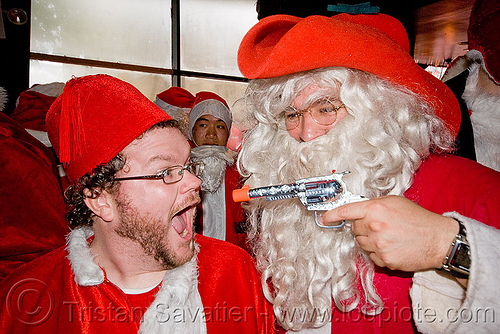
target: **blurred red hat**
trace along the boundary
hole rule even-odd
[[[191,109],[193,106],[195,100],[195,96],[185,89],[180,87],[170,87],[170,88],[158,94],[157,94],[155,103],[163,109],[163,104],[167,104],[171,106],[182,108],[187,108]]]
[[[267,17],[259,21],[246,35],[241,42],[238,54],[238,62],[241,73],[249,79],[270,78],[325,67],[345,67],[366,71],[397,85],[402,86],[423,97],[432,105],[437,115],[445,121],[454,136],[458,133],[460,122],[460,111],[458,103],[452,91],[443,83],[420,67],[408,53],[408,38],[402,24],[394,18],[385,14],[367,15],[338,14],[332,17],[314,16],[303,18],[287,15],[276,15]]]
[[[483,59],[482,63],[489,74],[493,78],[497,84],[500,84],[500,36],[499,32],[500,18],[500,1],[496,0],[477,0],[474,4],[471,13],[468,31],[468,39],[469,51],[467,55],[470,58],[478,57]]]
[[[52,83],[44,84],[37,84],[26,90],[21,93],[18,98],[15,109],[10,117],[22,125],[27,129],[41,131],[46,131],[45,120],[48,111],[51,105],[62,92],[65,83],[57,82]]]
[[[111,76],[99,74],[72,79],[66,83],[63,92],[54,102],[47,113],[46,124],[50,140],[63,165],[70,180],[74,181],[87,173],[91,173],[93,169],[99,165],[107,163],[142,133],[158,122],[170,119],[168,115],[130,84]]]

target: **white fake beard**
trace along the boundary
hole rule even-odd
[[[315,226],[314,212],[307,211],[298,199],[269,202],[261,199],[250,201],[248,206],[252,228],[250,236],[255,243],[254,247],[259,268],[263,273],[263,280],[271,279],[274,291],[265,291],[267,297],[274,305],[275,313],[285,328],[296,330],[303,328],[319,327],[325,325],[328,317],[303,320],[286,318],[293,310],[318,309],[321,315],[330,310],[332,297],[337,305],[344,305],[347,312],[358,306],[367,314],[379,313],[383,302],[373,289],[373,265],[364,252],[356,247],[350,228],[324,229]],[[284,130],[272,131],[268,127],[259,125],[246,140],[247,150],[240,151],[240,158],[244,156],[244,169],[250,176],[246,183],[252,188],[293,182],[301,178],[328,175],[334,170],[338,172],[351,171],[344,178],[349,192],[371,198],[389,194],[402,195],[408,188],[419,162],[412,162],[397,146],[386,145],[382,136],[377,147],[362,138],[366,131],[354,117],[348,117],[335,126],[335,130],[308,142],[299,143]],[[363,280],[364,291],[357,291],[357,280]]]
[[[466,88],[464,92],[463,97],[468,107],[472,112],[471,117],[471,122],[473,127],[474,137],[474,142],[477,160],[480,163],[496,170],[500,172],[500,96],[490,94],[483,92],[477,88],[478,73],[480,64],[477,69],[472,69],[467,81]]]
[[[195,147],[191,151],[191,160],[194,162],[203,162],[204,166],[200,178],[202,182],[201,185],[201,190],[213,193],[220,187],[224,179],[226,167],[234,165],[234,157],[235,153],[224,146],[203,145]]]

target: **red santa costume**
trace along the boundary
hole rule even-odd
[[[252,200],[248,204],[250,232],[259,269],[273,288],[263,285],[266,296],[272,302],[278,322],[290,332],[313,333],[378,333],[499,331],[494,315],[500,308],[495,281],[500,274],[497,264],[500,220],[500,173],[466,159],[445,154],[435,155],[450,147],[460,123],[459,107],[453,93],[441,82],[418,66],[408,53],[408,39],[403,27],[396,19],[386,15],[354,15],[340,14],[332,17],[313,16],[302,18],[286,15],[275,15],[264,18],[247,33],[240,46],[238,60],[241,72],[250,80],[245,99],[249,122],[255,125],[247,133],[237,161],[251,188],[294,182],[301,178],[328,175],[333,170],[350,171],[345,180],[350,192],[372,198],[390,195],[403,195],[430,211],[461,220],[465,226],[470,247],[471,270],[466,290],[450,275],[434,270],[411,273],[377,267],[357,245],[351,228],[322,229],[316,226],[314,213],[306,210],[299,200],[276,201]],[[295,140],[286,128],[284,111],[304,92],[307,100],[295,108],[307,108],[318,98],[338,98],[345,106],[346,114],[318,136],[308,141]],[[482,311],[483,318],[467,319],[472,314],[477,315]]]
[[[65,244],[65,236],[69,231],[64,216],[66,207],[60,187],[53,153],[41,142],[28,133],[25,129],[26,125],[21,124],[0,112],[0,154],[2,158],[0,162],[0,223],[2,231],[0,245],[0,280],[17,267],[57,248]],[[52,100],[48,104],[36,103],[24,104],[22,98],[17,108],[25,107],[24,114],[32,117],[46,113]],[[18,108],[13,115],[17,114]]]
[[[232,199],[232,191],[240,187],[241,178],[234,164],[237,153],[229,149],[225,146],[205,145],[198,146],[193,137],[193,129],[196,122],[200,117],[208,114],[216,117],[224,121],[228,129],[231,129],[232,121],[231,114],[226,101],[216,94],[209,92],[198,92],[189,117],[189,136],[194,146],[191,153],[193,161],[202,161],[205,166],[201,175],[202,183],[201,190],[202,202],[199,206],[197,222],[197,232],[201,234],[230,242],[246,249],[246,235],[242,229],[245,218],[244,212],[239,203],[235,203]]]
[[[183,264],[167,270],[160,284],[142,289],[126,289],[113,284],[108,278],[106,271],[97,261],[106,255],[102,251],[96,254],[90,247],[98,238],[95,219],[92,226],[79,226],[69,234],[67,245],[31,262],[11,273],[0,285],[0,332],[8,333],[136,333],[270,333],[274,331],[274,319],[269,305],[262,295],[259,276],[249,255],[239,248],[225,242],[201,236],[193,238],[194,256]],[[171,118],[130,84],[106,75],[95,75],[69,80],[61,95],[53,104],[47,116],[48,135],[71,180],[78,180],[112,159],[139,136],[156,124]],[[101,224],[99,237],[104,238]],[[123,254],[123,258],[128,260],[129,254]]]
[[[262,295],[259,276],[254,268],[253,261],[246,252],[228,243],[201,236],[196,237],[198,253],[189,263],[168,272],[160,285],[144,293],[128,294],[106,279],[106,272],[93,262],[87,239],[93,232],[89,229],[79,229],[71,232],[67,245],[29,263],[8,277],[0,287],[1,312],[0,321],[0,333],[103,333],[108,331],[114,333],[270,333],[274,332],[272,309]]]

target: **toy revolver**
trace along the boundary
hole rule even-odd
[[[315,219],[316,225],[322,228],[339,228],[345,225],[345,220],[340,225],[330,226],[325,226],[318,223],[317,216],[317,211],[327,211],[348,203],[366,200],[365,196],[355,195],[348,191],[345,183],[341,178],[346,174],[351,173],[347,171],[340,173],[333,171],[332,175],[299,179],[295,183],[270,186],[250,189],[248,185],[233,191],[233,200],[236,202],[248,201],[253,198],[262,197],[266,197],[267,201],[281,200],[298,197],[308,211],[315,211]]]

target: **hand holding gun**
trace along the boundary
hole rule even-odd
[[[322,228],[339,228],[345,225],[345,220],[340,225],[330,226],[325,226],[318,223],[317,216],[317,211],[327,211],[348,203],[366,200],[365,196],[355,195],[348,191],[345,182],[341,179],[344,175],[349,173],[349,170],[342,173],[336,173],[333,170],[332,175],[299,179],[295,183],[270,186],[250,189],[247,184],[242,188],[233,191],[233,200],[236,202],[248,201],[253,198],[266,197],[266,201],[271,201],[298,197],[308,211],[315,211],[315,219],[316,225]]]

